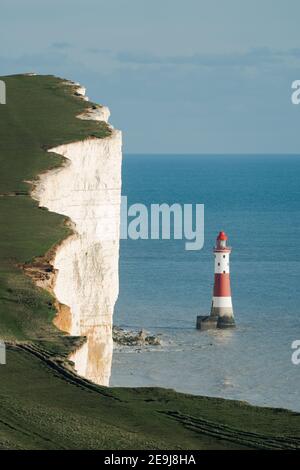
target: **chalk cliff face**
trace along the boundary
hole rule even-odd
[[[108,385],[111,371],[112,351],[112,318],[114,307],[118,294],[119,228],[120,218],[121,180],[121,132],[113,129],[111,136],[104,138],[91,138],[53,148],[50,151],[63,155],[67,160],[64,166],[41,175],[33,193],[40,205],[46,207],[51,211],[65,215],[70,218],[74,233],[57,248],[53,263],[56,273],[53,291],[60,306],[55,322],[59,328],[75,336],[87,336],[87,342],[69,358],[74,361],[77,373],[99,384]],[[107,120],[109,116],[109,110],[104,107],[89,110],[78,117],[82,119]],[[80,88],[78,94],[84,94],[84,89]]]

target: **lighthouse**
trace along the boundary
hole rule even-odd
[[[218,328],[226,328],[235,326],[232,303],[230,280],[230,261],[231,247],[226,246],[228,238],[225,232],[221,231],[218,236],[213,250],[214,256],[214,283],[212,303],[210,316],[197,316],[197,328],[203,330]]]

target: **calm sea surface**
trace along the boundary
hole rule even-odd
[[[145,329],[152,333],[161,335],[162,346],[157,347],[116,349],[114,353],[111,386],[161,386],[195,394],[245,400],[255,404],[284,407],[300,411],[300,367],[291,363],[291,343],[300,337],[300,156],[255,156],[125,155],[123,166],[123,195],[127,195],[129,204],[140,202],[148,206],[152,203],[203,203],[205,207],[205,245],[201,251],[185,251],[184,241],[125,240],[121,242],[120,263],[120,294],[115,313],[114,324],[130,329]],[[196,315],[209,313],[213,280],[213,259],[212,248],[216,235],[222,229],[228,233],[233,250],[231,258],[231,278],[234,308],[237,328],[229,331],[200,332],[195,329]]]

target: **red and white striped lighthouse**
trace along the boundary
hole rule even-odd
[[[214,284],[212,304],[210,316],[212,320],[214,317],[217,321],[217,325],[219,328],[223,328],[235,326],[232,303],[230,280],[230,260],[231,248],[227,246],[227,242],[228,238],[225,232],[221,231],[218,235],[214,249],[215,264],[214,277]]]

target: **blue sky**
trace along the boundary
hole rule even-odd
[[[0,71],[1,75],[23,72],[49,73],[79,81],[88,88],[88,97],[111,108],[111,123],[124,131],[124,150],[128,152],[163,153],[300,153],[300,106],[291,105],[291,82],[300,78],[300,0],[184,0],[87,0],[83,1],[69,0],[2,0],[0,7]]]

